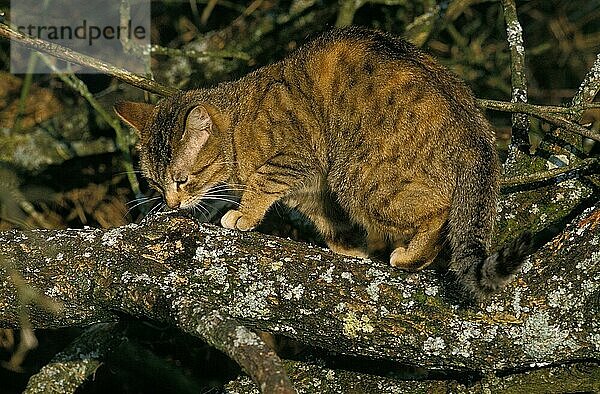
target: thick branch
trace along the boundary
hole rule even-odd
[[[31,377],[24,393],[28,394],[53,392],[58,393],[73,393],[100,367],[102,360],[108,352],[112,351],[125,340],[116,323],[109,323],[92,326],[80,336],[66,349],[57,355],[36,374]]]
[[[397,380],[390,378],[350,371],[329,369],[316,364],[296,362],[286,362],[286,368],[294,381],[301,382],[298,387],[301,392],[310,393],[320,392],[339,393],[357,392],[362,393],[441,393],[478,394],[487,392],[511,394],[532,393],[539,393],[596,392],[600,391],[600,365],[593,363],[581,363],[569,365],[535,369],[505,376],[487,375],[481,381],[471,385],[466,385],[453,380],[441,380],[437,379],[413,381]],[[247,377],[242,376],[226,386],[226,394],[250,394],[260,392]]]
[[[592,66],[585,76],[576,93],[571,102],[573,107],[579,106],[593,101],[600,89],[600,53],[598,53]],[[576,116],[571,117],[571,120],[576,121],[580,119],[583,114],[583,111],[578,111]]]
[[[233,359],[249,374],[264,393],[273,393],[290,394],[296,392],[284,369],[283,364],[277,355],[257,334],[216,310],[202,316],[196,323],[196,329],[209,343],[225,353]]]
[[[571,224],[565,233],[532,256],[519,278],[502,293],[472,310],[453,303],[447,277],[432,271],[409,275],[382,263],[339,256],[327,250],[255,233],[240,233],[197,223],[189,219],[161,215],[141,225],[130,225],[106,231],[77,230],[18,232],[4,232],[0,237],[1,251],[33,286],[64,303],[64,313],[58,317],[35,307],[29,311],[33,327],[55,327],[87,324],[114,318],[114,310],[174,324],[189,332],[194,325],[184,320],[191,305],[206,310],[219,310],[244,325],[290,336],[304,342],[346,354],[385,358],[431,368],[489,370],[521,367],[536,363],[556,363],[574,359],[600,358],[598,308],[600,289],[600,263],[594,242],[600,223],[600,211],[592,208]],[[0,326],[18,326],[19,312],[13,283],[3,274],[0,283]]]

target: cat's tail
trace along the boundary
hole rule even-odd
[[[480,157],[480,159],[463,166],[457,180],[457,186],[453,196],[448,223],[448,233],[452,254],[450,269],[456,276],[462,286],[479,300],[501,289],[513,276],[520,268],[531,247],[531,233],[525,233],[513,241],[508,243],[492,254],[487,254],[496,215],[497,187],[498,170],[494,161],[495,157]]]

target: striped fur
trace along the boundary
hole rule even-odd
[[[273,203],[278,200],[298,209],[311,219],[334,252],[360,256],[389,253],[391,264],[407,270],[419,270],[430,264],[447,240],[452,252],[451,268],[471,294],[483,296],[501,287],[520,266],[526,238],[490,256],[490,239],[495,219],[499,170],[493,130],[477,106],[468,87],[454,75],[416,47],[400,39],[381,32],[357,28],[348,28],[324,33],[281,61],[261,68],[236,81],[222,83],[212,88],[192,90],[165,99],[151,110],[143,111],[133,103],[117,105],[117,113],[139,130],[142,165],[146,175],[164,193],[169,206],[188,208],[196,205],[212,186],[223,183],[242,187],[240,206],[223,216],[222,225],[248,231],[256,226]],[[194,141],[204,141],[189,148],[190,137]]]

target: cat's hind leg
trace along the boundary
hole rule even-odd
[[[422,269],[431,264],[442,248],[442,232],[448,216],[448,211],[433,216],[426,220],[422,221],[415,234],[407,244],[401,245],[396,243],[390,257],[390,265],[410,271],[414,271]]]

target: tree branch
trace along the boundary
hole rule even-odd
[[[301,382],[298,389],[308,393],[319,392],[342,393],[352,392],[369,393],[447,393],[478,394],[487,392],[498,393],[533,393],[546,392],[550,393],[585,392],[600,392],[600,366],[595,363],[581,363],[528,370],[516,375],[502,376],[491,374],[483,377],[481,381],[468,385],[451,379],[445,380],[437,379],[413,381],[401,380],[358,372],[327,368],[318,364],[297,362],[285,362],[286,368],[294,381]],[[257,388],[247,377],[243,376],[227,384],[225,392],[229,394],[246,394],[259,393]]]
[[[29,317],[33,327],[63,327],[115,319],[114,310],[170,323],[194,335],[199,335],[196,325],[190,323],[188,311],[193,305],[200,317],[202,311],[218,310],[246,326],[290,336],[298,340],[345,354],[382,358],[424,367],[451,370],[505,370],[525,367],[533,363],[559,363],[571,360],[600,358],[597,298],[600,293],[600,265],[594,240],[600,220],[600,211],[596,208],[588,210],[570,225],[564,233],[532,256],[519,278],[500,294],[474,309],[462,307],[453,300],[449,279],[433,271],[408,274],[375,261],[347,258],[319,248],[256,233],[239,233],[177,217],[160,215],[140,225],[130,225],[105,231],[75,230],[12,231],[0,233],[0,249],[32,286],[64,303],[63,315],[55,316],[37,307],[31,307]],[[12,283],[4,279],[0,284],[0,327],[16,327],[20,321],[15,292]],[[578,243],[575,249],[564,243]]]
[[[516,176],[505,179],[501,182],[502,191],[506,193],[517,187],[528,186],[535,186],[546,182],[553,181],[557,183],[582,175],[589,173],[597,173],[599,160],[595,158],[589,158],[583,160],[574,166],[561,167],[546,171],[543,171],[527,175]]]
[[[150,92],[165,96],[174,94],[177,90],[121,68],[116,67],[99,59],[74,51],[66,47],[35,38],[30,37],[20,33],[12,29],[6,25],[0,22],[0,36],[9,39],[17,44],[46,53],[62,60],[84,66],[112,76],[131,85]]]
[[[525,72],[525,50],[523,42],[522,29],[518,20],[515,2],[514,0],[501,0],[506,25],[507,39],[510,51],[511,65],[511,78],[512,90],[511,101],[515,103],[527,102],[527,80]],[[527,116],[520,114],[513,114],[512,119],[513,125],[512,142],[518,145],[524,144],[528,142],[529,121]]]
[[[74,393],[100,366],[107,353],[115,349],[119,344],[125,340],[116,323],[107,323],[92,326],[70,344],[68,348],[58,354],[36,374],[30,378],[24,393],[28,394],[53,392],[58,393]]]
[[[595,61],[590,69],[586,74],[576,93],[571,102],[572,107],[576,107],[592,102],[600,90],[600,53],[598,53],[596,57]],[[580,119],[583,114],[583,110],[578,110],[575,116],[570,117],[572,121],[576,121]]]
[[[550,123],[565,130],[591,139],[600,143],[600,134],[595,133],[588,129],[561,116],[555,115],[554,112],[564,112],[568,118],[571,113],[576,113],[578,109],[571,110],[567,107],[541,106],[518,102],[509,103],[500,101],[480,99],[477,101],[479,106],[489,109],[510,112],[517,112],[534,116]],[[594,108],[597,106],[593,105],[587,108]]]
[[[274,351],[255,333],[232,319],[217,311],[214,311],[204,315],[195,323],[196,329],[208,342],[234,359],[252,378],[263,393],[279,393],[284,394],[297,393],[288,377],[282,362]]]

